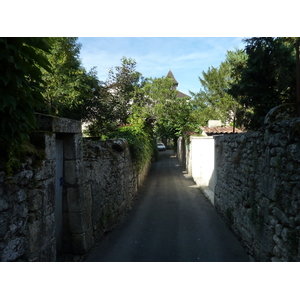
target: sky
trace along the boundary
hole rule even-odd
[[[123,56],[136,60],[136,70],[141,73],[145,77],[159,78],[167,75],[170,69],[178,83],[178,90],[190,96],[189,91],[196,93],[200,91],[201,85],[199,79],[202,75],[202,71],[207,72],[209,67],[219,67],[222,61],[225,61],[226,57],[227,51],[244,48],[245,44],[242,37],[79,37],[78,42],[82,45],[80,53],[80,56],[83,67],[88,71],[95,66],[97,67],[98,80],[106,81],[109,69],[121,65],[121,60]]]

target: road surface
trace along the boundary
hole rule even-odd
[[[84,261],[89,262],[233,262],[250,261],[244,249],[215,210],[211,203],[207,200],[191,178],[187,178],[177,159],[170,150],[160,153],[159,161],[153,163],[143,187],[139,193],[138,199],[125,219],[111,232],[107,234],[96,248],[84,257]]]

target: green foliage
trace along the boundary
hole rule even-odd
[[[143,97],[139,90],[143,85],[144,79],[140,73],[136,71],[136,64],[135,60],[130,58],[122,57],[121,61],[121,65],[111,69],[110,68],[108,81],[107,81],[109,90],[111,91],[111,96],[116,117],[116,120],[119,125],[123,125],[128,124],[127,121],[128,117],[132,114],[131,108],[132,104],[143,105]]]
[[[187,99],[183,98],[176,98],[177,92],[174,88],[174,83],[172,79],[167,77],[157,78],[149,78],[144,80],[140,73],[135,70],[136,64],[134,60],[122,57],[122,67],[115,67],[115,71],[111,70],[108,82],[111,83],[109,87],[110,91],[102,101],[102,103],[109,103],[108,108],[114,108],[110,111],[107,109],[105,114],[102,113],[95,117],[95,121],[89,127],[89,134],[100,136],[111,136],[108,132],[117,130],[117,127],[127,124],[132,126],[125,129],[121,129],[118,131],[127,130],[131,132],[136,125],[138,120],[147,126],[151,133],[151,140],[154,133],[157,137],[176,138],[186,131],[193,131],[196,127],[194,119],[191,118],[191,105]],[[104,123],[109,119],[109,123]]]
[[[90,118],[89,113],[96,104],[100,93],[101,87],[98,81],[95,69],[93,69],[88,72],[81,66],[80,57],[79,58],[81,45],[77,43],[77,38],[71,37],[51,37],[51,47],[50,52],[46,55],[52,66],[51,72],[43,71],[43,79],[45,83],[45,91],[43,94],[48,103],[48,109],[45,111],[41,111],[64,117],[80,120],[84,120]]]
[[[103,138],[107,138],[110,134],[110,132],[115,132],[119,126],[123,126],[129,124],[129,118],[133,113],[134,107],[145,107],[144,94],[141,89],[144,83],[144,80],[140,73],[136,71],[136,62],[130,58],[123,57],[121,60],[121,65],[111,69],[105,87],[100,88],[97,96],[95,97],[96,101],[92,101],[92,105],[88,110],[90,114],[87,120],[92,121],[88,128],[88,135],[93,136],[100,136]]]
[[[41,85],[43,82],[41,76],[41,69],[50,71],[49,63],[44,54],[50,50],[49,40],[45,38],[0,38],[0,63],[1,67],[0,80],[0,117],[1,121],[0,134],[0,146],[1,156],[7,163],[7,169],[8,173],[12,173],[12,168],[18,166],[20,153],[24,142],[29,140],[29,133],[36,128],[35,110],[43,108],[45,104],[41,93],[42,91]]]
[[[140,167],[144,166],[147,162],[151,160],[151,159],[154,154],[154,139],[152,135],[152,131],[148,124],[144,120],[134,115],[130,119],[132,125],[127,125],[119,128],[115,131],[108,134],[108,138],[123,138],[127,140],[129,144],[130,150],[133,160],[137,162],[138,166]],[[155,145],[156,148],[156,142]]]
[[[174,87],[174,80],[168,77],[164,77],[160,78],[148,78],[141,90],[144,96],[144,100],[145,106],[143,107],[144,111],[148,116],[148,120],[152,120],[154,133],[158,137],[163,138],[175,139],[186,132],[194,131],[197,126],[194,119],[191,116],[191,111],[192,107],[189,101],[189,97],[183,98],[177,98],[177,91]]]
[[[246,122],[248,128],[256,130],[262,126],[264,118],[271,108],[284,103],[291,103],[295,102],[296,96],[296,73],[295,50],[294,45],[289,39],[283,38],[262,37],[260,38],[252,38],[244,40],[247,44],[245,48],[245,52],[248,58],[246,64],[237,66],[235,69],[239,74],[238,80],[232,84],[229,93],[244,107],[252,111],[249,122]]]
[[[218,119],[225,123],[232,121],[232,113],[236,110],[235,102],[232,96],[227,93],[231,80],[231,67],[228,61],[221,63],[220,68],[210,67],[207,72],[202,72],[203,79],[199,77],[199,80],[203,88],[199,93],[193,95],[193,101],[194,107],[193,114],[194,118],[197,118],[199,123],[206,126],[209,119]]]
[[[176,98],[175,100],[167,101],[166,102],[163,109],[160,114],[160,116],[156,125],[156,131],[159,136],[167,138],[171,138],[175,139],[184,134],[190,132],[194,132],[197,127],[197,123],[191,116],[192,108],[191,104],[188,99],[184,98]]]

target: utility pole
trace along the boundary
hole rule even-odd
[[[234,100],[234,112],[233,127],[233,135],[235,133],[236,119],[236,100]]]

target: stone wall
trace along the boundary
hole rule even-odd
[[[219,136],[215,138],[216,144],[215,152],[216,160],[215,168],[217,179],[215,190],[215,207],[227,221],[231,227],[242,240],[255,261],[300,261],[300,162],[300,119],[297,118],[274,123],[259,132],[251,132],[243,134]]]
[[[177,141],[177,159],[178,159],[181,166],[186,170],[188,170],[189,151],[188,146],[187,144],[186,146],[186,142],[184,137],[179,137]]]
[[[55,144],[55,135],[50,133],[35,133],[32,138],[36,144],[38,151],[44,151],[43,159],[34,156],[28,157],[19,170],[11,177],[7,177],[4,171],[4,164],[1,165],[0,180],[0,261],[56,261],[55,223],[54,225],[55,182]]]
[[[85,179],[86,185],[89,190],[91,195],[89,204],[91,211],[91,222],[93,233],[93,238],[96,243],[104,233],[113,229],[118,221],[131,207],[139,189],[147,175],[150,164],[149,162],[141,168],[137,164],[132,161],[127,141],[122,139],[117,140],[97,141],[86,140],[84,146],[84,161]]]
[[[30,139],[35,148],[12,177],[7,177],[4,162],[0,162],[0,261],[56,261],[59,254],[85,254],[95,245],[103,233],[112,229],[121,217],[131,206],[139,188],[146,176],[150,165],[150,161],[141,167],[132,162],[128,145],[126,140],[92,141],[82,139],[80,122],[62,118],[54,118],[50,116],[37,115],[40,131],[33,133]]]

